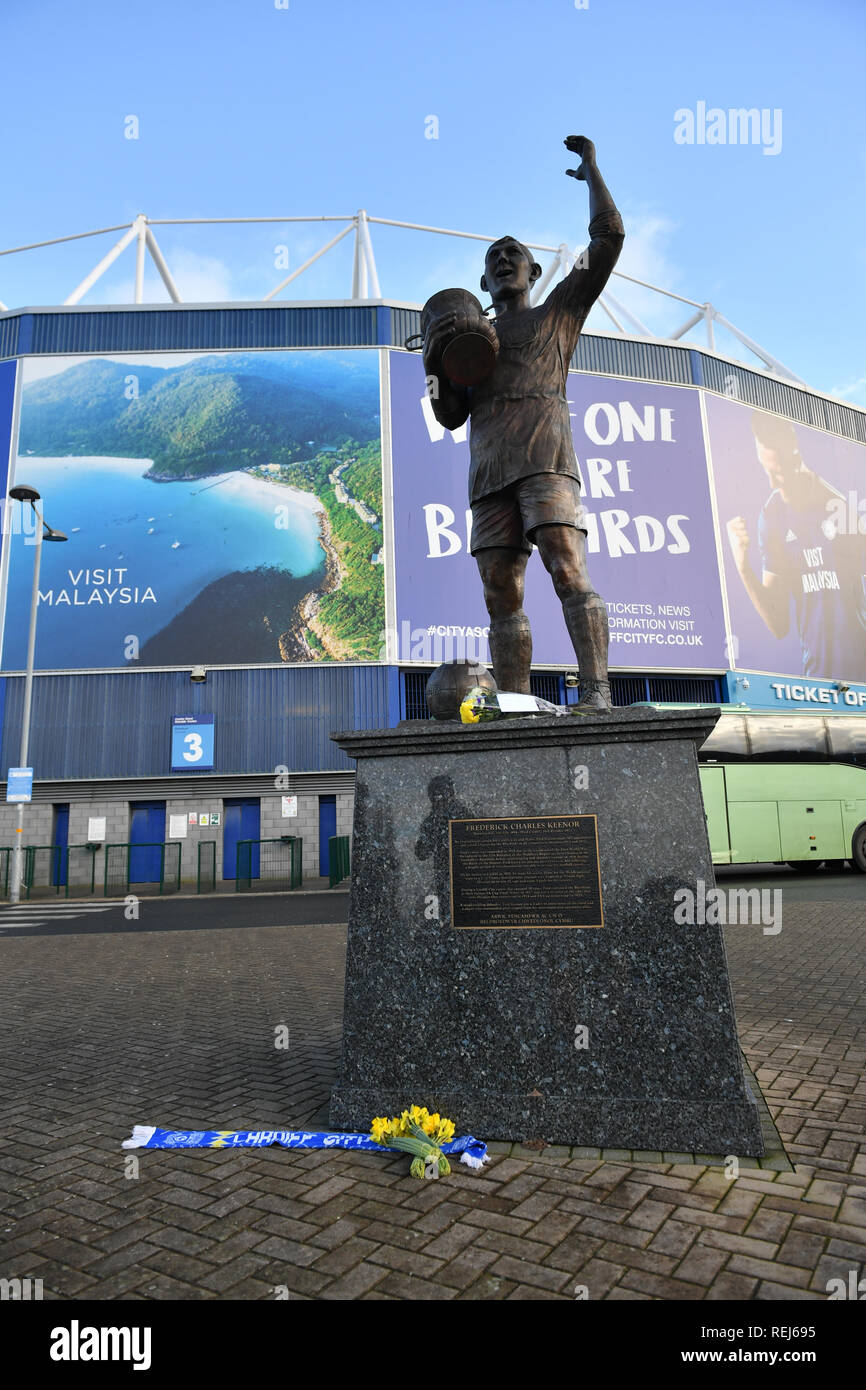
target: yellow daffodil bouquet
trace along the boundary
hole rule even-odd
[[[413,1177],[423,1178],[431,1160],[435,1159],[437,1173],[430,1176],[445,1176],[451,1173],[450,1163],[439,1146],[452,1141],[455,1131],[454,1123],[436,1113],[432,1115],[424,1108],[413,1105],[399,1116],[390,1118],[378,1117],[372,1121],[371,1138],[384,1148],[398,1149],[414,1156],[409,1172]]]

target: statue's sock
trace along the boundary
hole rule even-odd
[[[531,694],[529,678],[532,654],[532,641],[530,625],[526,615],[522,611],[506,618],[492,620],[489,627],[489,642],[495,680],[500,690]]]
[[[608,681],[608,667],[609,625],[607,609],[603,599],[593,591],[575,595],[563,601],[563,612],[566,624],[577,657],[582,701],[595,690],[606,703],[610,705],[610,689]]]

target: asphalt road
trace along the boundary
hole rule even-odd
[[[796,871],[785,865],[758,864],[749,866],[717,866],[715,871],[717,884],[725,889],[734,887],[782,889],[791,902],[843,901],[861,902],[866,910],[866,875],[850,868],[837,872],[822,870]]]
[[[0,908],[0,937],[94,935],[110,933],[140,934],[144,932],[209,931],[227,928],[286,927],[346,923],[348,914],[349,892],[344,888],[324,892],[139,899],[137,918],[127,918],[124,901],[106,903],[100,900],[48,899]],[[861,902],[866,922],[866,876],[851,869],[836,873],[824,871],[799,872],[782,865],[764,864],[752,866],[717,866],[716,881],[722,888],[781,888],[790,902]]]
[[[348,891],[338,889],[319,893],[248,895],[219,895],[190,898],[141,898],[137,904],[138,918],[127,919],[124,901],[109,903],[92,899],[43,900],[0,908],[0,937],[44,935],[49,936],[212,930],[234,928],[346,923],[348,910]]]

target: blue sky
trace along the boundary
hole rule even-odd
[[[569,132],[592,136],[600,165],[624,216],[628,235],[619,268],[716,308],[812,386],[866,405],[866,195],[866,118],[862,93],[866,30],[864,0],[728,0],[712,7],[694,0],[594,0],[579,10],[573,0],[439,0],[431,5],[395,0],[248,0],[151,0],[145,7],[98,0],[38,0],[1,9],[0,34],[7,113],[0,246],[7,247],[131,220],[140,211],[153,218],[367,213],[497,236],[578,245],[586,239],[587,190],[563,173],[574,162],[561,143]],[[286,245],[293,269],[339,229],[332,225],[274,226],[155,228],[184,300],[260,299],[289,272],[275,268],[275,247]],[[373,238],[383,295],[417,303],[448,283],[477,288],[483,245],[374,226]],[[61,303],[118,234],[0,259],[0,300],[10,306]],[[779,153],[765,154],[761,144],[677,144],[675,112],[710,108],[767,110]],[[284,291],[282,298],[349,298],[351,283],[351,237]],[[690,309],[616,280],[613,293],[659,334],[672,332]],[[132,297],[134,250],[130,247],[82,302],[118,302]],[[743,358],[743,350],[720,332],[718,349]],[[166,298],[149,268],[146,298]],[[138,117],[138,140],[124,138],[126,117]],[[596,309],[589,328],[610,327]]]

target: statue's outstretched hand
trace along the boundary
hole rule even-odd
[[[581,165],[577,170],[570,169],[565,172],[570,176],[582,180],[586,180],[588,168],[595,165],[596,154],[594,144],[588,137],[573,135],[565,138],[564,143],[569,151],[581,156]]]

